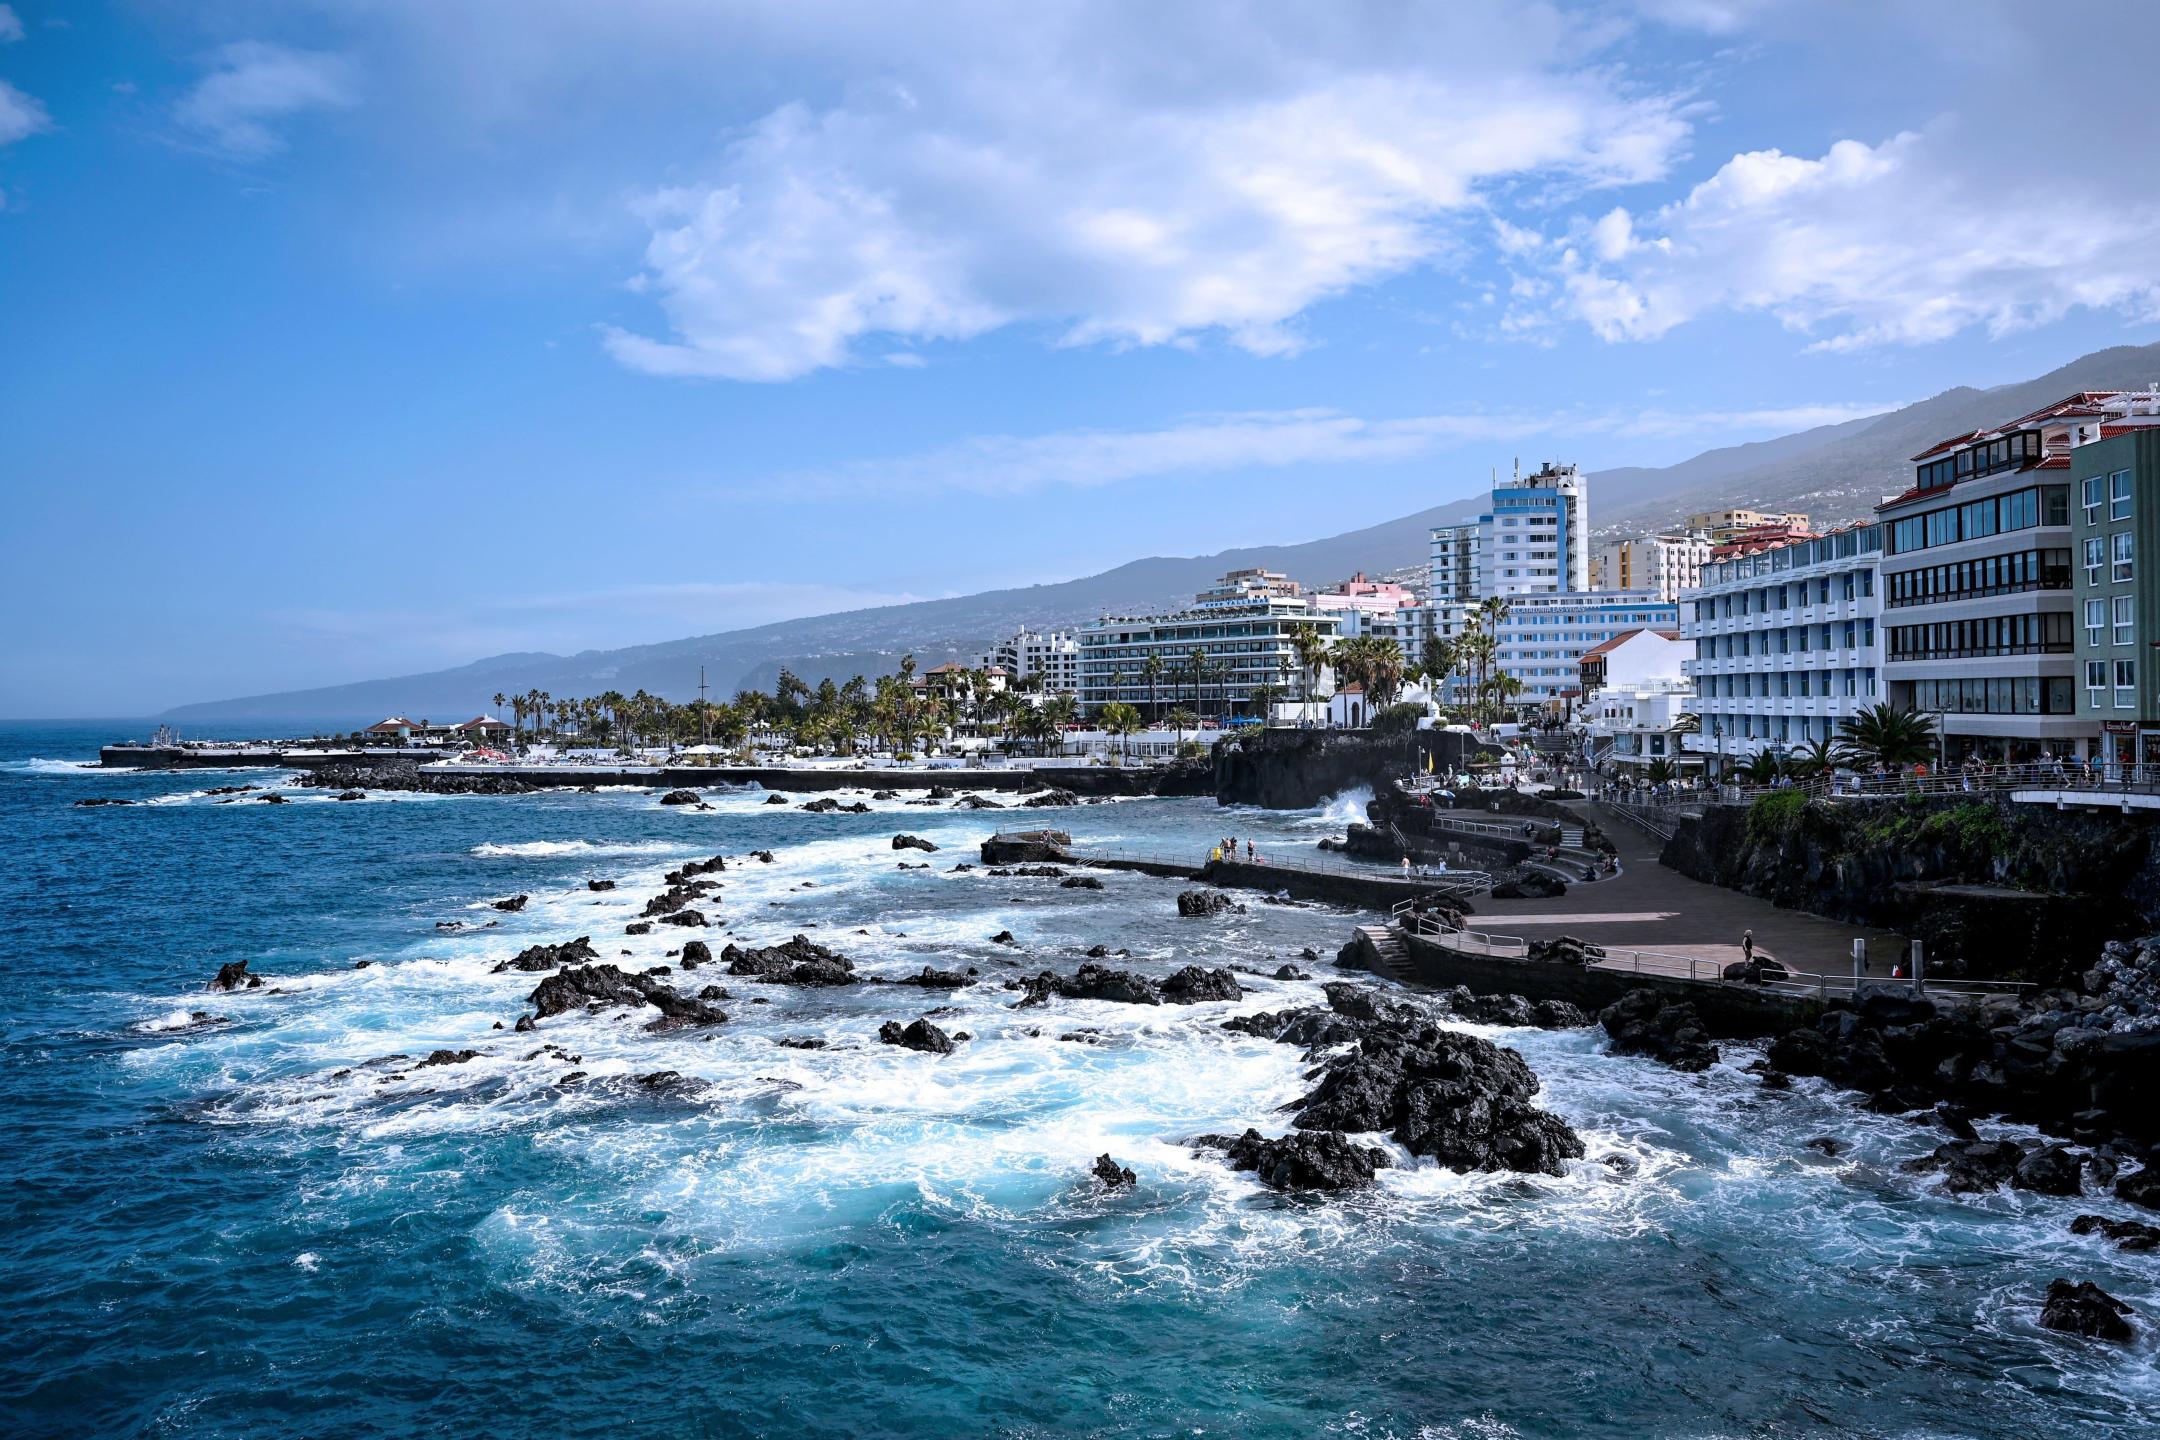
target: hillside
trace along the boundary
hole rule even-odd
[[[1175,605],[1227,569],[1264,565],[1308,582],[1335,581],[1360,568],[1375,573],[1424,560],[1430,527],[1474,517],[1484,506],[1481,495],[1322,540],[1228,550],[1207,556],[1147,558],[1072,581],[813,617],[643,646],[562,656],[539,653],[496,656],[453,670],[179,707],[160,717],[182,725],[228,724],[254,718],[343,717],[404,712],[436,718],[484,709],[493,693],[541,689],[560,696],[646,689],[678,700],[693,697],[700,665],[717,695],[726,695],[748,683],[768,688],[783,665],[812,681],[888,672],[906,651],[929,663],[972,655],[1024,625],[1040,629],[1073,625],[1109,612]],[[2104,349],[2029,381],[1982,390],[1960,387],[1886,414],[1712,451],[1666,468],[1631,467],[1592,474],[1589,492],[1593,527],[1602,534],[1637,533],[1669,526],[1691,512],[1740,504],[1763,510],[1805,510],[1821,525],[1866,517],[1875,501],[1907,484],[1910,455],[1945,437],[2009,419],[2080,389],[2141,388],[2160,379],[2160,345]]]

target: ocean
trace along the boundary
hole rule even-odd
[[[1111,873],[1100,893],[952,869],[1010,814],[873,802],[874,814],[809,815],[754,791],[713,792],[701,813],[637,792],[506,797],[205,795],[215,786],[278,783],[270,772],[108,773],[85,768],[110,725],[0,726],[0,831],[8,840],[0,1081],[9,1183],[0,1188],[0,1432],[13,1436],[1757,1436],[2148,1436],[2160,1425],[2160,1262],[2067,1231],[2077,1212],[2128,1213],[2112,1198],[1949,1197],[1896,1168],[1940,1137],[1803,1079],[1789,1094],[1762,1091],[1740,1046],[1701,1076],[1602,1054],[1599,1033],[1470,1028],[1522,1051],[1590,1152],[1563,1177],[1455,1174],[1403,1156],[1370,1193],[1321,1200],[1280,1196],[1180,1142],[1197,1133],[1285,1128],[1278,1108],[1305,1088],[1298,1051],[1222,1030],[1225,1015],[1317,1002],[1353,913],[1248,901],[1243,914],[1180,920],[1174,881]],[[511,1031],[538,976],[490,971],[525,945],[585,936],[624,968],[666,963],[686,933],[623,934],[666,871],[688,859],[770,848],[773,864],[730,859],[703,938],[767,944],[801,932],[881,976],[974,965],[986,982],[952,994],[886,986],[810,991],[699,972],[733,991],[725,1027],[651,1035],[628,1013],[565,1014]],[[1355,813],[1355,795],[1322,810],[1273,814],[1170,799],[1018,813],[1092,843],[1199,858],[1216,835],[1254,836],[1264,853],[1297,854]],[[1153,1008],[1071,1000],[1020,1010],[1000,979],[1075,964],[1097,943],[1156,976],[1186,962],[1273,970],[1313,948],[1310,982],[1253,977],[1243,1002]],[[2140,1339],[2114,1347],[2039,1330],[2038,1296],[2054,1276],[2093,1280],[2139,1309]],[[880,1022],[933,1018],[975,1037],[944,1058],[875,1043]],[[1105,1151],[1139,1174],[1132,1192],[1104,1193],[1087,1169]],[[220,964],[246,959],[263,989],[206,993]],[[434,1049],[480,1051],[467,1063],[413,1068]],[[935,842],[935,855],[890,848],[900,830]],[[1833,1160],[1803,1143],[1827,1134],[1850,1146]]]

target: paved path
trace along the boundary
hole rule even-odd
[[[1611,949],[1644,949],[1721,965],[1741,959],[1741,933],[1753,930],[1758,953],[1778,960],[1794,971],[1850,977],[1852,939],[1867,939],[1871,973],[1883,978],[1903,951],[1905,938],[1892,932],[1830,920],[1801,911],[1783,909],[1741,892],[1695,881],[1657,863],[1659,843],[1636,828],[1583,805],[1577,812],[1600,820],[1603,831],[1619,847],[1621,874],[1594,882],[1572,881],[1567,895],[1555,899],[1509,900],[1477,896],[1469,926],[1495,934],[1547,939],[1560,932]],[[1672,973],[1687,973],[1685,958]]]

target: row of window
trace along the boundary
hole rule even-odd
[[[2072,617],[2064,612],[1994,616],[1888,628],[1888,659],[1897,661],[1973,658],[2049,653],[2067,653],[2074,649]]]
[[[2129,531],[2120,531],[2108,536],[2087,537],[2083,542],[2082,550],[2087,586],[2102,584],[2103,570],[2113,582],[2128,582],[2134,577],[2134,534]]]
[[[2106,644],[2127,645],[2135,642],[2135,598],[2130,595],[2117,595],[2111,601],[2095,598],[2084,601],[2084,621],[2089,646],[2096,647]]]
[[[2085,680],[2088,693],[2088,703],[2091,708],[2107,708],[2107,698],[2112,689],[2113,708],[2129,710],[2137,709],[2135,662],[2131,660],[2090,660],[2085,663]]]
[[[1696,642],[1696,659],[1701,660],[1748,657],[1753,655],[1804,654],[1817,650],[1864,648],[1875,644],[1875,621],[1870,619],[1788,627],[1771,630],[1743,632],[1730,635],[1698,638]]]
[[[1695,601],[1695,619],[1699,622],[1773,612],[1811,604],[1826,604],[1836,600],[1848,601],[1874,594],[1874,572],[1870,568],[1739,591]]]
[[[1914,709],[1962,714],[2073,715],[2076,711],[2074,688],[2068,676],[1926,680],[1914,682]]]
[[[1719,716],[1706,718],[1713,735],[1741,739],[1761,739],[1804,744],[1813,739],[1834,740],[1838,733],[1838,723],[1833,717],[1781,716]]]
[[[2106,507],[2108,521],[2131,518],[2133,502],[2132,472],[2125,468],[2106,476],[2097,475],[2085,478],[2081,483],[2081,504],[2086,524],[2100,524],[2102,506]]]
[[[1936,488],[2034,462],[2042,458],[2042,433],[2034,430],[2021,432],[1920,465],[1916,470],[1917,483],[1924,488]]]
[[[1698,695],[1705,699],[1796,698],[1874,696],[1876,692],[1876,671],[1871,668],[1847,668],[1841,670],[1795,671],[1773,674],[1749,674],[1699,677],[1696,682]]]
[[[1886,604],[1891,607],[1944,602],[2034,590],[2069,589],[2072,582],[2070,550],[2033,550],[1985,557],[1886,574]]]
[[[1890,554],[1905,553],[2038,526],[2067,524],[2068,487],[2052,485],[2022,489],[2003,495],[1950,506],[1897,520],[1890,525]]]

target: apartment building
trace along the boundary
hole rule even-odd
[[[1697,531],[1640,537],[1607,543],[1591,557],[1590,588],[1594,590],[1649,591],[1668,601],[1677,601],[1682,591],[1696,588],[1703,567],[1711,558],[1712,543],[1707,531]]]
[[[2154,646],[2160,638],[2160,589],[2152,568],[2160,546],[2160,394],[2133,394],[2093,403],[2099,414],[2099,436],[2070,449],[2071,569],[2075,592],[2075,646],[2076,710],[2106,763],[2115,771],[2132,764],[2160,765],[2160,661]]]
[[[1310,626],[1322,640],[1332,643],[1341,633],[1341,615],[1314,610],[1293,584],[1267,572],[1241,570],[1199,593],[1190,609],[1152,616],[1107,617],[1088,623],[1078,634],[1078,693],[1081,704],[1090,711],[1115,700],[1146,707],[1150,698],[1145,669],[1150,656],[1161,660],[1162,670],[1154,696],[1164,708],[1180,704],[1210,715],[1250,714],[1252,690],[1263,684],[1295,688],[1301,683],[1295,640],[1301,626]],[[1196,651],[1205,657],[1207,671],[1196,697],[1192,661]]]
[[[1497,669],[1516,678],[1522,687],[1515,704],[1559,709],[1581,694],[1580,662],[1585,653],[1633,629],[1678,630],[1678,607],[1649,592],[1558,593],[1513,596],[1494,631]]]
[[[1915,484],[1878,508],[1886,539],[1882,568],[1886,637],[1884,672],[1891,702],[1938,715],[1943,754],[1951,764],[1966,756],[2017,761],[2090,752],[2097,737],[2090,713],[2080,715],[2078,631],[2080,599],[2098,599],[2112,622],[2113,544],[2124,546],[2127,575],[2136,569],[2129,522],[2079,522],[2091,535],[2079,552],[2088,564],[2084,580],[2073,589],[2072,452],[2101,438],[2109,413],[2122,413],[2120,391],[2078,394],[1995,428],[1947,439],[1915,457]]]
[[[1682,526],[1684,530],[1706,532],[1713,544],[1727,543],[1743,532],[1774,527],[1804,531],[1809,528],[1810,517],[1806,513],[1790,512],[1760,512],[1738,508],[1699,513],[1688,517]]]
[[[1699,589],[1682,598],[1680,633],[1693,652],[1683,663],[1692,684],[1697,731],[1684,740],[1687,751],[1709,758],[1718,769],[1763,752],[1788,752],[1817,740],[1834,740],[1842,724],[1859,710],[1883,699],[1882,579],[1883,526],[1865,524],[1707,565]]]
[[[1030,686],[1040,676],[1039,689],[1052,694],[1072,694],[1077,692],[1079,647],[1074,631],[1037,632],[1023,628],[1013,636],[995,646],[981,658],[980,668],[1000,668],[1008,674],[1017,686]]]

